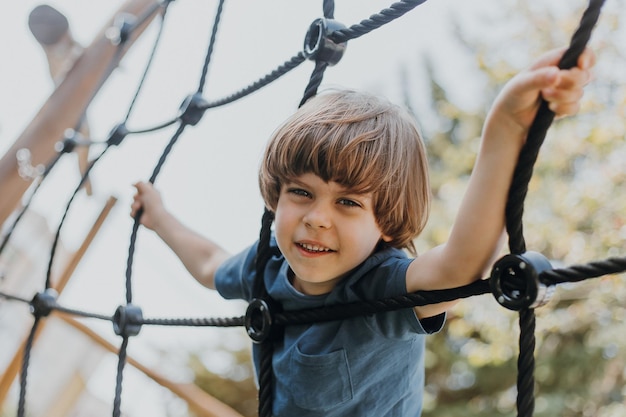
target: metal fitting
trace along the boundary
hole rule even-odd
[[[511,310],[519,311],[528,308],[532,309],[546,304],[554,292],[555,287],[546,285],[538,279],[541,272],[552,269],[549,260],[539,253],[530,251],[520,255],[510,254],[505,256],[495,263],[491,273],[490,285],[494,296],[501,305]]]

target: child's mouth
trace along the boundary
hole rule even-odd
[[[297,246],[309,253],[319,253],[334,252],[333,250],[328,248],[317,245],[302,243],[297,243]]]

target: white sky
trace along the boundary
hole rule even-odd
[[[156,181],[168,207],[189,225],[235,252],[251,243],[258,235],[262,205],[257,188],[256,173],[261,152],[272,130],[296,108],[314,65],[307,62],[258,92],[225,107],[207,111],[198,126],[188,128],[174,148]],[[72,247],[77,246],[107,197],[114,194],[120,200],[78,269],[65,296],[72,306],[98,308],[105,314],[124,301],[124,275],[132,220],[128,216],[134,181],[147,180],[174,130],[170,129],[155,134],[128,136],[120,147],[111,149],[91,173],[95,196],[86,199],[83,194],[74,202],[63,230],[63,240]],[[226,2],[204,94],[208,100],[223,97],[255,81],[300,51],[308,25],[321,14],[321,1],[276,1]],[[323,84],[375,90],[399,101],[399,65],[406,65],[415,71],[423,48],[445,49],[446,11],[451,4],[457,10],[465,1],[429,1],[394,22],[349,43],[343,61],[327,70]],[[197,88],[217,2],[174,1],[169,8],[161,44],[142,94],[128,124],[129,129],[146,128],[174,117],[182,100]],[[0,82],[0,151],[9,147],[24,129],[53,90],[44,54],[27,28],[28,14],[39,1],[11,2],[0,17],[0,30],[7,42],[0,44],[0,56],[4,57]],[[134,269],[134,298],[148,317],[185,313],[197,304],[194,315],[211,315],[205,301],[212,299],[194,283],[170,252],[148,230],[140,230]],[[94,140],[104,140],[110,129],[124,117],[156,35],[155,24],[134,45],[87,112]],[[47,2],[67,15],[74,37],[87,46],[123,2],[60,0]],[[68,199],[79,179],[73,154],[68,156],[57,166],[33,202],[33,208],[45,214],[55,231]],[[337,1],[335,18],[349,26],[390,5],[387,1]],[[112,294],[112,302],[101,294]]]
[[[263,206],[257,189],[256,172],[262,150],[272,130],[296,108],[314,65],[308,61],[257,93],[224,107],[207,111],[200,124],[188,128],[174,148],[156,181],[169,209],[189,225],[236,253],[257,238]],[[174,129],[152,134],[127,137],[122,145],[109,151],[92,173],[94,196],[87,198],[82,194],[74,203],[62,236],[67,245],[75,249],[107,198],[113,194],[120,200],[80,265],[61,301],[65,305],[111,315],[124,300],[124,277],[132,221],[128,214],[135,181],[148,179]],[[419,96],[420,58],[426,51],[449,63],[448,79],[460,96],[471,96],[477,87],[466,80],[456,56],[457,49],[445,41],[451,32],[450,12],[465,16],[469,19],[490,1],[431,0],[394,22],[349,43],[343,61],[326,71],[324,85],[338,85],[380,92],[399,102],[399,67],[404,64],[412,72],[413,96]],[[232,93],[260,78],[300,51],[308,25],[322,14],[320,1],[260,0],[226,2],[204,94],[210,100]],[[170,5],[159,51],[128,126],[131,130],[151,126],[174,117],[182,100],[197,89],[217,2],[176,0]],[[28,14],[40,1],[24,0],[6,3],[0,16],[0,58],[0,152],[10,147],[48,97],[53,88],[43,51],[27,29]],[[133,272],[133,297],[147,317],[211,317],[243,314],[240,303],[226,303],[194,282],[170,251],[150,231],[140,230]],[[110,129],[124,117],[156,35],[155,24],[134,45],[87,112],[94,140],[104,140]],[[86,47],[123,2],[106,0],[58,0],[47,2],[68,16],[73,35]],[[79,178],[73,156],[65,156],[33,202],[33,208],[47,216],[53,231]],[[200,349],[215,342],[215,335],[205,329],[144,329],[139,337],[130,341],[131,351],[142,344],[163,349]],[[335,19],[349,26],[392,4],[388,1],[336,0]],[[103,329],[110,337],[110,324],[93,323]]]

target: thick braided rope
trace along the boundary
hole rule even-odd
[[[549,127],[554,119],[554,113],[549,109],[546,100],[541,100],[538,112],[530,128],[527,140],[518,160],[508,198],[506,209],[506,226],[509,237],[509,246],[512,254],[520,254],[526,251],[522,222],[523,206],[536,159]],[[535,315],[533,309],[525,309],[520,311],[519,322],[520,330],[517,385],[518,389],[517,401],[518,417],[532,417],[534,410],[534,373],[535,363],[534,359],[535,341]],[[574,34],[567,50],[559,63],[559,67],[563,69],[572,68],[588,42],[593,28],[598,19],[603,0],[591,0],[587,9],[582,16],[579,27]]]
[[[206,105],[202,106],[203,109],[206,109],[218,107],[228,104],[249,95],[276,80],[298,66],[308,59],[303,52],[299,52],[294,56],[268,74],[244,88],[239,90],[236,92],[223,98],[208,102]]]
[[[389,7],[348,28],[335,31],[331,36],[332,40],[339,43],[360,37],[402,16],[416,7],[424,3],[427,0],[401,0],[403,1],[394,3]]]
[[[28,370],[30,359],[30,353],[31,353],[34,340],[41,318],[40,316],[36,316],[32,327],[26,342],[24,349],[20,378],[20,391],[19,395],[17,417],[25,417],[25,408]]]
[[[316,323],[326,321],[341,320],[376,313],[393,311],[420,306],[435,304],[483,294],[490,293],[489,280],[479,280],[465,286],[443,290],[419,291],[403,295],[376,300],[368,300],[309,309],[284,311],[276,313],[274,317],[276,324],[283,326]]]
[[[581,265],[574,265],[564,268],[544,271],[539,275],[539,279],[545,284],[550,285],[559,284],[569,282],[578,282],[590,278],[594,278],[609,274],[614,274],[626,271],[626,257],[613,257],[600,261],[596,261]]]
[[[259,347],[260,359],[260,367],[258,371],[259,375],[258,410],[259,417],[271,417],[272,413],[273,399],[273,377],[272,360],[274,351],[273,346],[274,341],[270,338],[261,343]],[[264,269],[272,254],[270,246],[271,232],[271,227],[274,217],[273,213],[266,208],[263,215],[256,261],[255,265],[256,269],[256,275],[252,292],[253,298],[266,300],[267,302],[271,302],[264,283]]]
[[[417,6],[425,2],[427,0],[404,0],[401,2],[395,3],[378,13],[348,28],[335,31],[330,37],[337,43],[347,42],[348,40],[357,38],[370,32],[375,29],[400,17]],[[300,52],[271,73],[255,82],[249,86],[221,99],[211,101],[202,107],[206,109],[221,106],[230,103],[250,94],[268,84],[304,62],[306,58],[304,54]],[[324,16],[328,18],[333,18],[334,14],[334,2],[329,1],[325,1],[323,6],[324,8]],[[310,97],[309,92],[313,90],[313,86],[305,91],[305,95]]]
[[[315,66],[308,83],[306,87],[302,98],[299,104],[299,108],[308,100],[312,97],[316,95],[319,87],[323,79],[324,72],[328,66],[328,62],[318,61]]]
[[[47,289],[51,287],[51,280],[53,264],[61,235],[61,231],[65,222],[71,206],[83,185],[87,180],[93,168],[106,152],[110,148],[107,146],[98,156],[89,163],[78,184],[75,188],[67,203],[64,211],[56,230],[55,236],[52,243],[46,275],[45,288]]]
[[[164,27],[164,23],[170,3],[169,0],[161,3],[163,8],[159,28],[148,59],[140,80],[130,103],[123,122],[126,123],[130,117],[141,92],[149,71],[156,55],[157,48],[160,44],[160,41],[162,37]]]
[[[202,94],[206,82],[206,78],[208,73],[208,69],[212,55],[217,35],[219,24],[223,10],[224,0],[220,0],[216,14],[209,43],[208,50],[205,56],[205,60],[202,71],[197,92]]]
[[[123,340],[118,353],[118,361],[116,377],[116,384],[112,416],[115,417],[120,417],[121,413],[121,396],[122,392],[123,370],[125,366],[127,355],[127,348],[129,339],[128,336],[123,336]]]

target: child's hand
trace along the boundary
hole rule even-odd
[[[133,198],[133,202],[131,205],[131,217],[135,218],[140,209],[143,209],[139,222],[149,229],[154,230],[158,223],[158,219],[161,218],[165,210],[160,194],[151,183],[145,182],[139,182],[133,185],[137,191]]]
[[[502,91],[494,105],[494,112],[500,117],[504,117],[512,123],[509,127],[519,127],[524,138],[539,108],[540,97],[547,101],[551,110],[558,116],[574,115],[579,109],[584,86],[591,80],[591,69],[595,63],[595,56],[592,50],[587,48],[580,56],[576,67],[566,70],[560,70],[557,66],[565,48],[544,53],[529,69],[521,72],[512,79]]]

